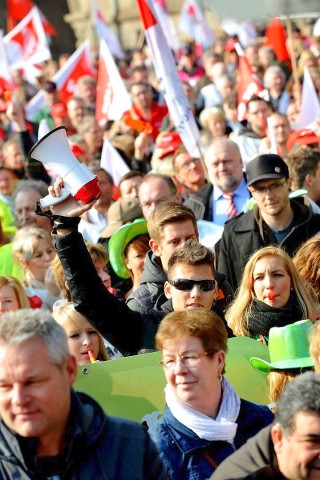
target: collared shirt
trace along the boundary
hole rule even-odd
[[[228,200],[224,198],[224,194],[218,187],[214,186],[212,196],[213,207],[212,209],[213,213],[213,217],[212,221],[218,225],[223,226],[228,219],[227,210],[228,204]],[[242,212],[247,212],[247,203],[250,198],[250,194],[247,188],[246,183],[244,177],[238,186],[233,193],[233,200],[235,204],[238,215]]]

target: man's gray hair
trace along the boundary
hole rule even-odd
[[[62,367],[70,355],[68,345],[67,336],[65,331],[52,317],[49,312],[39,309],[35,310],[29,309],[21,309],[14,312],[9,312],[0,316],[0,345],[11,345],[18,346],[29,340],[36,338],[41,340],[46,346],[48,350],[48,354],[51,361],[59,367]]]
[[[306,372],[306,373],[299,375],[291,382],[287,386],[281,395],[277,405],[275,420],[281,427],[281,428],[286,435],[290,435],[295,430],[295,415],[301,412],[318,415],[320,415],[320,375],[313,372]]]
[[[30,179],[26,180],[20,180],[16,188],[13,193],[13,200],[15,201],[17,195],[21,192],[27,191],[34,190],[38,192],[41,198],[45,197],[48,193],[48,185],[44,182],[40,180],[37,180]]]

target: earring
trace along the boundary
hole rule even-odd
[[[223,377],[221,373],[219,373],[218,376],[219,381],[221,382]]]

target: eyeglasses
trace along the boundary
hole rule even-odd
[[[268,193],[267,192],[271,193],[273,192],[275,193],[280,190],[287,181],[287,180],[282,181],[284,182],[277,182],[265,187],[256,187],[252,188],[252,191],[257,193],[260,195],[264,196]]]
[[[180,170],[186,170],[190,168],[192,164],[198,165],[200,163],[200,159],[198,158],[192,158],[191,160],[187,162],[182,165],[181,164]]]
[[[179,359],[186,367],[191,368],[197,366],[199,363],[201,358],[211,355],[215,352],[212,351],[205,351],[197,354],[181,355],[178,356],[178,358],[161,360],[158,364],[162,366],[167,370],[174,370],[176,367]]]
[[[217,287],[217,281],[213,279],[214,280],[199,280],[181,279],[177,279],[175,280],[168,280],[169,284],[176,288],[177,290],[184,291],[191,291],[195,285],[197,285],[200,291],[203,292],[208,292],[216,289]]]

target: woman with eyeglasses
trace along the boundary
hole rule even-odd
[[[311,286],[307,284],[299,274],[292,260],[281,247],[268,246],[259,250],[252,255],[246,264],[238,292],[234,300],[226,312],[225,317],[235,336],[249,336],[265,343],[268,341],[270,327],[282,327],[303,319],[309,319],[314,320],[320,314],[320,310],[316,295]]]
[[[174,312],[166,316],[160,324],[156,336],[156,346],[162,353],[162,362],[167,382],[165,390],[166,404],[163,416],[148,430],[156,444],[171,480],[208,479],[220,463],[264,427],[273,421],[273,415],[266,406],[254,404],[240,398],[228,380],[224,377],[227,346],[227,334],[223,322],[215,313],[201,309],[182,312]]]

